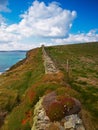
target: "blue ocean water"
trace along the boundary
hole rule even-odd
[[[26,54],[26,51],[7,51],[3,52],[5,51],[0,51],[0,73],[4,72],[8,69],[13,65],[19,61],[25,58]]]

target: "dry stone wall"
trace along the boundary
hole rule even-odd
[[[42,104],[43,100],[44,97],[42,97],[36,105],[35,108],[34,112],[33,125],[31,130],[54,130],[55,126],[57,129],[58,130],[85,130],[84,126],[83,125],[82,119],[77,115],[79,114],[74,114],[67,116],[66,116],[60,121],[51,122],[51,121],[48,116],[47,116],[44,108]]]
[[[58,73],[59,71],[52,60],[48,55],[45,50],[44,44],[43,46],[42,44],[42,49],[44,61],[45,70],[45,74]]]
[[[82,120],[79,116],[78,112],[76,113],[74,113],[74,111],[70,114],[68,116],[64,115],[66,116],[59,121],[55,121],[55,122],[50,120],[46,113],[46,111],[44,103],[47,105],[47,102],[51,104],[56,98],[57,100],[56,94],[53,92],[50,93],[41,98],[37,104],[35,105],[34,114],[33,121],[33,125],[31,130],[56,130],[54,129],[59,130],[85,130],[85,128],[83,124]],[[58,73],[59,71],[56,67],[54,63],[48,55],[45,50],[44,46],[43,44],[42,49],[44,59],[45,73],[45,74]],[[48,97],[47,99],[47,95],[49,98],[49,95],[51,95],[49,99]],[[78,108],[77,104],[76,107]],[[79,109],[74,108],[77,110]],[[45,100],[46,99],[48,100]],[[76,101],[77,103],[77,100]]]

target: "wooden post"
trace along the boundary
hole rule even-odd
[[[66,70],[66,77],[68,83],[69,80],[69,62],[67,58]]]

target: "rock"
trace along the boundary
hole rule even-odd
[[[65,120],[64,126],[65,130],[67,129],[71,129],[71,128],[75,129],[77,127],[78,128],[80,127],[79,126],[82,126],[82,120],[77,116],[79,115],[75,114],[73,115],[67,116],[65,117],[66,121]],[[82,130],[83,127],[81,127],[81,129]],[[79,130],[80,130],[80,129],[77,129]],[[85,130],[84,128],[83,130]],[[78,127],[77,126],[78,125]]]
[[[43,120],[45,115],[44,111],[41,111],[38,115],[38,120]]]
[[[77,126],[76,130],[85,130],[84,126],[82,125],[78,125],[80,126]]]
[[[37,126],[38,125],[46,123],[42,120],[38,120],[37,122]]]
[[[43,105],[45,109],[46,111],[47,109],[52,102],[54,102],[55,99],[56,101],[56,93],[54,92],[52,92],[48,94],[43,98]]]
[[[65,130],[68,129],[75,128],[75,124],[74,121],[70,121],[70,120],[66,122],[65,121],[64,126]]]
[[[79,118],[80,119],[76,120],[76,124],[82,124],[82,120]]]
[[[67,129],[72,130],[85,130],[84,125],[83,127],[82,121],[77,114],[73,114],[65,117],[60,121],[54,122],[52,122],[46,114],[46,111],[49,106],[51,103],[52,102],[56,100],[56,94],[55,92],[51,92],[51,93],[46,95],[46,96],[41,98],[37,104],[35,106],[34,112],[34,116],[33,120],[34,122],[32,128],[32,130],[69,130]]]
[[[57,73],[58,71],[58,70],[55,65],[51,58],[50,58],[46,52],[44,47],[42,47],[42,49],[44,60],[45,72],[46,74]]]
[[[46,116],[46,113],[44,108],[42,104],[43,99],[42,97],[36,105],[35,104],[34,114],[33,121],[33,125],[31,130],[47,130],[47,126],[48,128],[50,124],[50,120],[48,116]]]
[[[45,122],[49,122],[50,120],[48,116],[45,116],[44,119]]]
[[[40,126],[39,130],[45,130],[46,126],[46,124],[42,123],[44,124],[40,124]]]

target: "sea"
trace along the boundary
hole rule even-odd
[[[18,62],[26,57],[26,52],[28,51],[0,51],[0,74],[1,74],[10,68],[10,67]]]

